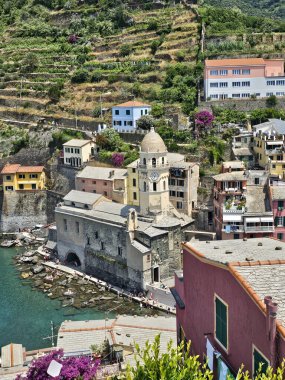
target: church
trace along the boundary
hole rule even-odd
[[[57,248],[59,259],[64,262],[77,264],[85,272],[113,284],[136,291],[144,290],[147,284],[162,281],[173,276],[174,271],[181,268],[181,250],[180,243],[184,240],[184,232],[194,222],[192,218],[184,214],[180,214],[171,203],[169,197],[169,164],[167,158],[167,149],[160,135],[152,128],[142,141],[138,167],[139,189],[139,206],[131,206],[110,201],[102,195],[73,190],[65,196],[63,202],[56,208]]]

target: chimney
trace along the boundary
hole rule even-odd
[[[278,304],[273,302],[272,301],[272,297],[268,296],[264,297],[264,302],[266,306],[266,331],[269,342],[270,358],[270,365],[274,368],[272,369],[276,369],[276,325],[277,327],[276,320],[277,312],[278,308]]]
[[[232,169],[230,165],[228,171],[230,174],[232,171]]]
[[[115,175],[113,174],[115,173],[114,170],[111,170],[109,173],[109,178],[110,178]]]

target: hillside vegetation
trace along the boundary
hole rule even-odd
[[[151,1],[122,2],[117,0],[82,1],[42,0],[0,0],[2,39],[0,45],[1,56],[0,63],[0,119],[10,118],[27,121],[33,121],[41,117],[47,117],[59,122],[62,118],[88,122],[101,121],[101,107],[104,114],[112,105],[132,99],[148,101],[154,104],[167,103],[172,113],[183,111],[187,114],[194,109],[196,101],[196,86],[202,72],[202,66],[197,63],[199,31],[199,25],[195,13],[181,5],[166,1],[162,7]],[[105,119],[110,121],[110,114],[106,113]]]

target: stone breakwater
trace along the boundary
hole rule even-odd
[[[74,271],[70,270],[66,273],[54,267],[47,265],[46,258],[38,253],[36,250],[27,251],[20,255],[15,256],[15,264],[24,285],[30,285],[34,291],[43,291],[50,299],[57,299],[61,301],[61,306],[67,310],[66,315],[71,315],[76,313],[76,309],[87,308],[95,308],[100,311],[107,312],[115,309],[117,314],[145,315],[150,315],[161,314],[162,312],[153,308],[153,306],[135,302],[132,298],[121,292],[117,294],[112,293],[108,290],[108,286],[97,283],[91,282],[88,276],[81,276]]]

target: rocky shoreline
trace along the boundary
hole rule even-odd
[[[66,315],[71,315],[76,314],[76,310],[88,307],[105,312],[115,310],[118,314],[141,315],[164,315],[164,313],[151,307],[144,307],[140,304],[134,301],[129,297],[125,297],[123,293],[117,295],[108,291],[107,287],[89,281],[88,276],[86,278],[62,272],[62,271],[45,266],[45,258],[33,249],[25,252],[14,257],[16,267],[19,272],[24,285],[31,285],[33,290],[43,292],[51,299],[58,299],[61,303],[61,307],[68,309]]]

